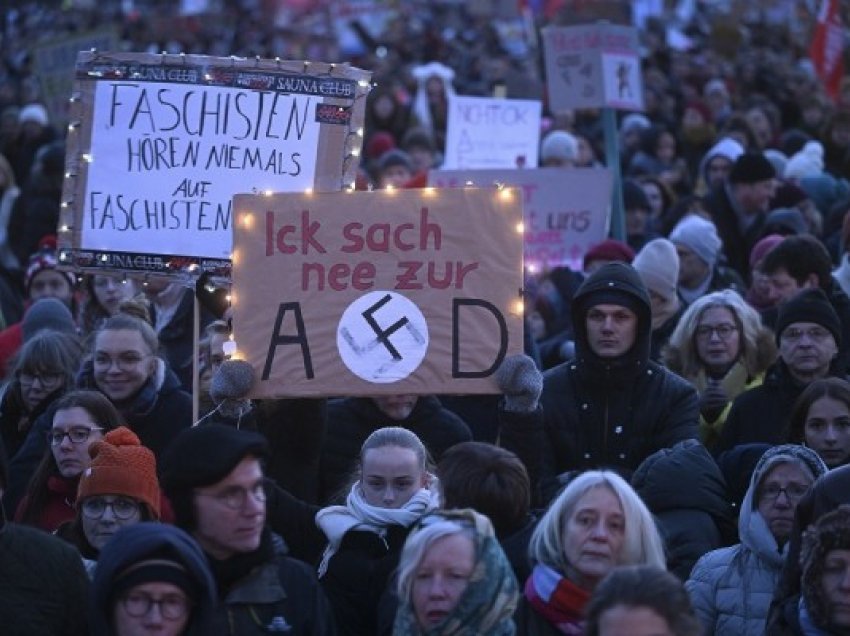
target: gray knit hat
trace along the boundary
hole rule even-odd
[[[697,215],[692,214],[685,217],[675,226],[670,235],[670,241],[677,245],[683,245],[695,253],[709,268],[713,268],[716,264],[722,243],[714,223]]]

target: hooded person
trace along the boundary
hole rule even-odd
[[[151,622],[160,622],[159,628],[184,622],[181,631],[168,632],[188,636],[201,636],[212,633],[217,598],[215,582],[206,559],[198,544],[185,532],[173,526],[157,523],[144,522],[122,528],[104,548],[94,578],[89,601],[91,636],[127,636],[142,632],[132,631],[133,621],[145,621],[145,627],[152,628]],[[154,589],[162,594],[158,603],[149,592]],[[153,612],[155,602],[157,613]]]
[[[789,552],[789,540],[796,506],[818,478],[828,471],[818,454],[802,445],[788,444],[769,448],[757,462],[741,507],[738,525],[741,543],[709,552],[697,562],[686,585],[695,610],[708,634],[740,634],[759,636],[763,634],[773,592]]]
[[[566,471],[605,467],[630,474],[649,454],[683,440],[698,437],[698,399],[695,389],[681,378],[650,360],[651,315],[649,295],[635,268],[622,263],[612,263],[603,266],[586,279],[577,291],[571,308],[576,337],[576,357],[545,372],[539,404],[533,390],[538,382],[533,370],[519,357],[506,359],[496,376],[505,398],[501,416],[503,445],[524,460],[545,503],[558,490],[559,475]]]
[[[728,137],[723,137],[713,146],[706,153],[700,163],[698,174],[706,190],[719,186],[724,181],[736,159],[745,152],[743,146],[737,141]]]

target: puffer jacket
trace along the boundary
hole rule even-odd
[[[756,497],[762,481],[771,469],[779,463],[792,462],[804,464],[816,479],[827,471],[826,467],[814,451],[798,445],[783,445],[769,449],[758,462],[742,505],[739,520],[740,544],[708,553],[697,562],[686,584],[695,612],[704,626],[706,635],[744,634],[751,636],[761,636],[764,632],[769,608],[788,550],[788,542],[781,548],[758,510]]]
[[[697,560],[705,554],[735,540],[734,511],[728,499],[726,485],[719,468],[706,448],[696,440],[685,440],[668,449],[661,449],[646,459],[635,472],[632,479],[632,486],[656,518],[666,547],[668,569],[682,579],[686,579]]]
[[[529,422],[529,414],[500,411],[503,445],[517,454],[526,464],[530,474],[537,479],[543,504],[559,490],[558,475],[568,471],[610,467],[629,477],[642,461],[657,450],[670,447],[683,440],[698,438],[698,397],[695,389],[682,378],[649,360],[651,323],[649,296],[636,271],[624,263],[612,263],[602,267],[584,281],[573,300],[572,309],[576,340],[576,358],[546,372],[537,417],[542,420],[542,426]],[[596,304],[614,303],[617,297],[630,296],[629,304],[637,308],[638,321],[635,344],[624,355],[611,359],[600,358],[592,351],[587,337],[586,314]]]

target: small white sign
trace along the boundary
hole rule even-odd
[[[540,138],[541,102],[534,100],[515,100],[457,96],[450,99],[443,169],[471,169],[536,167]]]

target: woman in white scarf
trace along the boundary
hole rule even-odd
[[[439,497],[427,450],[415,434],[401,427],[387,427],[375,431],[367,439],[361,448],[359,469],[344,506],[332,506],[321,510],[316,517],[316,523],[329,539],[319,569],[319,579],[334,609],[338,634],[376,634],[378,605],[392,573],[397,566],[401,550],[411,526],[423,516],[439,506]]]

